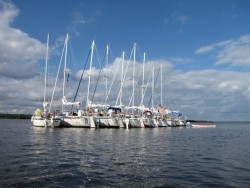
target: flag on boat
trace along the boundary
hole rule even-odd
[[[160,104],[157,108],[158,112],[162,115],[165,115],[166,113],[164,109]]]

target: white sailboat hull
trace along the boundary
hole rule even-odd
[[[49,126],[54,127],[59,127],[61,123],[61,118],[57,117],[53,117],[55,118],[50,118],[52,119],[48,120],[47,119]]]
[[[61,126],[64,127],[79,127],[90,128],[94,128],[95,126],[95,124],[92,116],[64,116],[63,118],[62,116]]]
[[[31,121],[33,124],[33,126],[38,127],[45,127],[46,125],[46,119],[45,118],[41,118],[33,117],[32,115]]]
[[[158,119],[158,127],[167,127],[168,126],[167,123],[160,119],[159,121]]]
[[[101,128],[119,128],[121,126],[120,123],[119,119],[117,118],[106,116],[107,117],[103,116],[96,116],[94,119],[96,127]]]
[[[152,128],[156,127],[156,125],[153,119],[149,118],[143,118],[143,123],[145,128]]]
[[[38,117],[32,116],[31,120],[33,124],[33,126],[38,127],[59,127],[61,122],[61,119],[60,118],[56,118],[48,119],[42,117]]]
[[[123,124],[125,128],[143,128],[144,126],[143,122],[141,118],[133,118],[129,117],[127,118],[123,118]]]
[[[171,120],[167,119],[166,122],[169,127],[176,127],[175,121],[173,120]]]

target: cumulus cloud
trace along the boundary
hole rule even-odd
[[[234,71],[221,71],[212,69],[206,70],[184,72],[174,69],[172,64],[170,62],[162,60],[146,61],[145,68],[145,79],[144,86],[147,86],[144,102],[145,107],[152,104],[149,104],[152,93],[152,67],[155,67],[155,80],[157,79],[154,91],[154,102],[155,106],[161,103],[160,98],[160,75],[158,72],[161,64],[163,68],[163,105],[173,110],[180,110],[189,118],[215,120],[240,120],[239,117],[245,120],[249,117],[245,112],[250,110],[246,102],[250,100],[250,96],[249,83],[250,75],[245,73],[241,73]],[[116,61],[103,69],[101,78],[96,91],[94,102],[100,103],[104,102],[105,93],[105,82],[104,73],[109,73],[108,88],[110,87],[113,77],[116,75],[111,91],[108,102],[113,104],[117,101],[117,97],[121,86],[121,67],[120,58],[117,58]],[[125,73],[127,63],[130,63],[123,87],[123,96],[122,100],[123,104],[128,105],[132,95],[132,77],[133,63],[126,60],[124,64],[124,71]],[[141,101],[142,71],[142,62],[136,62],[136,77],[135,79],[137,83],[135,90],[135,104],[139,105]],[[92,79],[91,96],[92,96],[96,80]],[[100,72],[96,67],[95,73]],[[84,94],[86,97],[86,90],[83,89]],[[115,73],[117,69],[117,75]]]
[[[45,57],[45,45],[33,38],[29,37],[27,33],[25,33],[18,29],[12,27],[11,25],[18,15],[19,11],[11,1],[5,0],[0,0],[0,23],[1,21],[0,30],[0,84],[0,112],[17,113],[24,112],[28,113],[30,109],[34,107],[35,103],[34,101],[38,99],[37,96],[43,91],[40,91],[41,87],[38,81],[39,76],[38,71],[38,60]]]
[[[35,39],[30,37],[25,33],[18,29],[12,28],[11,24],[19,13],[19,10],[9,1],[0,0],[0,18],[1,22],[0,29],[0,75],[13,78],[30,78],[36,76],[38,71],[37,66],[37,61],[45,56],[45,45]]]
[[[13,22],[14,18],[18,15],[19,11],[20,10],[16,9],[14,5],[9,1],[7,1],[1,0],[0,3],[0,7],[1,15],[0,20],[2,24],[0,25],[3,26],[9,25],[9,23]]]
[[[20,79],[20,80],[12,78],[1,78],[0,91],[1,92],[0,97],[0,112],[17,113],[28,112],[30,113],[37,107],[38,101],[42,101],[43,91],[43,87],[40,81],[36,78],[27,79],[23,80]]]
[[[203,54],[211,52],[212,54],[212,51],[215,55],[216,60],[215,64],[217,65],[228,64],[234,66],[250,66],[250,35],[244,35],[237,39],[233,39],[225,41],[220,42],[206,46],[200,48],[195,51],[196,54]]]

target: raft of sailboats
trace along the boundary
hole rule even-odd
[[[148,78],[147,85],[145,82],[144,68],[145,62],[145,52],[144,55],[142,69],[138,77],[139,78],[142,71],[141,100],[140,105],[136,106],[135,103],[135,88],[138,87],[138,80],[136,81],[135,69],[136,59],[135,61],[136,53],[136,45],[135,43],[132,51],[133,53],[133,87],[132,94],[129,105],[125,106],[122,102],[122,96],[124,84],[129,64],[128,62],[124,72],[124,58],[125,54],[123,51],[121,61],[118,66],[118,68],[121,62],[121,78],[119,93],[115,105],[111,105],[106,102],[108,98],[112,87],[113,79],[108,91],[106,85],[105,102],[101,104],[97,104],[93,102],[94,98],[94,94],[90,101],[90,88],[92,69],[93,56],[95,44],[95,41],[92,42],[89,55],[84,68],[85,69],[90,55],[90,62],[88,74],[88,81],[86,107],[82,111],[81,102],[76,101],[77,95],[84,73],[83,69],[81,76],[73,102],[67,101],[65,90],[65,86],[67,74],[67,50],[69,37],[67,33],[65,40],[62,54],[57,73],[57,77],[55,82],[50,104],[46,100],[47,74],[49,46],[49,34],[47,40],[47,44],[45,74],[44,94],[43,111],[39,109],[36,110],[31,120],[34,126],[47,127],[72,127],[95,128],[146,128],[167,127],[186,126],[186,122],[185,119],[181,113],[177,111],[170,111],[169,109],[163,108],[160,104],[156,109],[154,106],[154,90],[156,82],[154,75],[154,68],[153,66],[152,71]],[[64,67],[62,99],[62,108],[61,112],[51,112],[51,108],[58,79],[60,67],[64,59]],[[150,80],[152,81],[152,91],[150,99],[151,107],[144,107],[144,96]],[[161,77],[161,105],[162,103],[162,65],[159,70]],[[106,56],[108,56],[109,47],[107,45],[106,52]],[[114,77],[115,77],[118,69],[116,69]],[[108,57],[106,57],[106,61],[108,61]],[[96,84],[98,84],[98,80]]]

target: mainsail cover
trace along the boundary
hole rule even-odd
[[[79,101],[73,102],[68,102],[65,96],[62,98],[62,103],[65,105],[77,105],[75,106],[79,107],[81,103]]]

